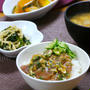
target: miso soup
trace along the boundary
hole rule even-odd
[[[87,27],[90,27],[90,12],[86,13],[81,13],[74,16],[70,18],[70,22],[71,21],[76,24]]]

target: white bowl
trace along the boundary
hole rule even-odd
[[[27,37],[28,37],[31,43],[30,45],[40,43],[43,39],[43,35],[37,28],[36,24],[32,22],[23,20],[24,21],[11,21],[13,22],[9,21],[11,22],[7,21],[1,21],[0,24],[0,31],[1,31],[10,26],[16,26],[21,29],[23,34]],[[9,57],[16,57],[19,52],[26,47],[28,46],[24,46],[20,48],[15,50],[10,51],[6,50],[0,48],[0,52],[6,56]]]
[[[6,16],[16,19],[35,19],[40,17],[44,15],[55,6],[58,1],[59,0],[55,0],[48,5],[37,10],[36,10],[29,12],[22,13],[16,14],[12,14],[12,11],[15,5],[17,5],[17,2],[20,0],[5,0],[5,1],[3,5],[3,12]]]
[[[72,88],[74,88],[80,81],[83,77],[87,71],[90,65],[90,61],[89,57],[85,51],[78,47],[74,45],[67,43],[71,50],[75,52],[77,55],[77,61],[78,59],[81,65],[82,71],[79,75],[74,77],[67,80],[59,81],[49,81],[37,79],[30,76],[26,74],[22,71],[20,67],[23,65],[29,64],[31,57],[35,54],[42,53],[45,49],[45,48],[48,44],[50,42],[43,42],[45,43],[41,43],[36,45],[30,46],[22,51],[21,51],[17,57],[16,62],[17,67],[22,76],[29,86],[30,86],[36,90],[72,90]]]

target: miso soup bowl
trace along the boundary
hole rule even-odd
[[[67,43],[67,44],[73,52],[75,52],[77,56],[77,61],[78,59],[81,65],[82,71],[79,75],[76,75],[69,79],[60,81],[54,81],[46,80],[42,80],[35,78],[32,77],[26,74],[22,71],[20,67],[23,65],[26,65],[30,63],[30,60],[34,54],[38,54],[42,53],[45,49],[45,47],[51,42],[43,42],[35,45],[32,45],[28,47],[22,51],[21,51],[17,57],[16,61],[16,65],[18,69],[21,74],[22,77],[26,82],[29,86],[36,90],[72,90],[75,86],[79,85],[78,84],[85,75],[85,74],[89,68],[90,64],[90,60],[89,57],[85,51],[78,47],[74,45]]]
[[[82,1],[75,3],[69,6],[65,12],[65,16],[64,14],[66,26],[69,33],[72,37],[77,43],[79,46],[86,50],[90,53],[90,27],[87,27],[81,26],[70,21],[70,18],[76,15],[76,14],[89,12],[90,14],[90,1]]]
[[[42,17],[44,15],[54,7],[58,1],[59,0],[55,0],[53,1],[48,5],[43,7],[37,10],[34,10],[30,12],[26,12],[17,14],[13,14],[12,11],[15,6],[15,4],[16,6],[19,0],[5,0],[3,6],[3,13],[7,16],[14,19],[36,19]]]

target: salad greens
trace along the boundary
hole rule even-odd
[[[25,46],[31,44],[31,43],[24,35],[21,30],[22,29],[20,29],[15,26],[10,26],[0,32],[0,48],[4,49],[5,50],[14,50],[19,48],[23,46]]]

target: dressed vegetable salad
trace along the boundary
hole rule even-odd
[[[23,46],[25,46],[31,44],[30,40],[27,39],[22,32],[21,29],[17,28],[19,27],[14,26],[10,26],[6,28],[0,32],[0,48],[4,49],[5,50],[14,50],[19,48]]]

